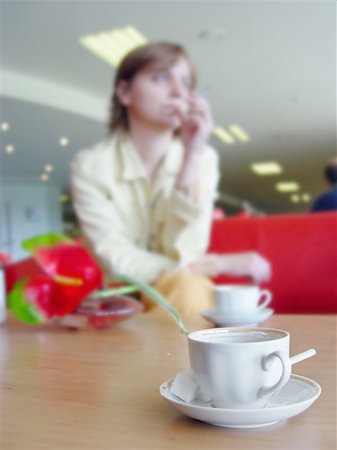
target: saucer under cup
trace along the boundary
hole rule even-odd
[[[255,326],[261,322],[265,321],[272,315],[274,311],[270,308],[266,308],[255,313],[246,315],[228,315],[221,313],[214,309],[206,310],[201,311],[200,315],[207,320],[220,327],[240,327]]]
[[[237,409],[215,408],[202,398],[194,400],[190,403],[184,401],[174,395],[171,390],[173,379],[165,381],[160,387],[160,393],[172,406],[182,413],[192,418],[217,426],[235,428],[252,428],[268,426],[280,421],[289,419],[303,412],[311,406],[321,394],[321,389],[320,385],[311,379],[292,374],[287,384],[283,387],[279,393],[269,398],[267,404],[264,408],[252,409]]]

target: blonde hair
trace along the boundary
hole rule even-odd
[[[167,42],[155,42],[138,47],[126,55],[118,67],[114,82],[114,91],[112,95],[110,106],[110,117],[108,127],[110,132],[120,129],[128,130],[128,116],[127,109],[120,101],[116,92],[118,83],[122,80],[130,83],[138,72],[150,64],[159,61],[170,66],[175,63],[178,59],[182,57],[186,59],[190,66],[191,72],[192,88],[194,88],[196,83],[196,73],[191,61],[186,51],[181,45]]]

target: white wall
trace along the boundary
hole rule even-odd
[[[26,252],[21,249],[21,242],[25,239],[42,233],[63,231],[61,205],[59,201],[60,190],[59,187],[44,183],[22,182],[3,182],[1,184],[0,209],[0,250],[9,253],[14,261],[28,256]]]

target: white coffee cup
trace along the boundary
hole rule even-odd
[[[217,312],[228,315],[247,315],[256,313],[266,307],[272,301],[272,295],[270,291],[266,289],[261,290],[258,286],[248,285],[216,285],[213,290],[214,300],[214,305]]]
[[[197,382],[202,391],[210,397],[214,406],[235,409],[263,408],[266,404],[269,397],[279,391],[288,382],[291,372],[291,362],[289,356],[289,343],[290,337],[288,332],[282,330],[263,328],[220,328],[196,331],[188,334],[188,342],[190,363]]]

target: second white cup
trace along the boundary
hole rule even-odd
[[[228,315],[246,315],[255,313],[266,307],[272,301],[272,295],[270,291],[266,289],[261,290],[258,286],[244,285],[216,285],[213,290],[214,300],[214,305],[217,312]]]

